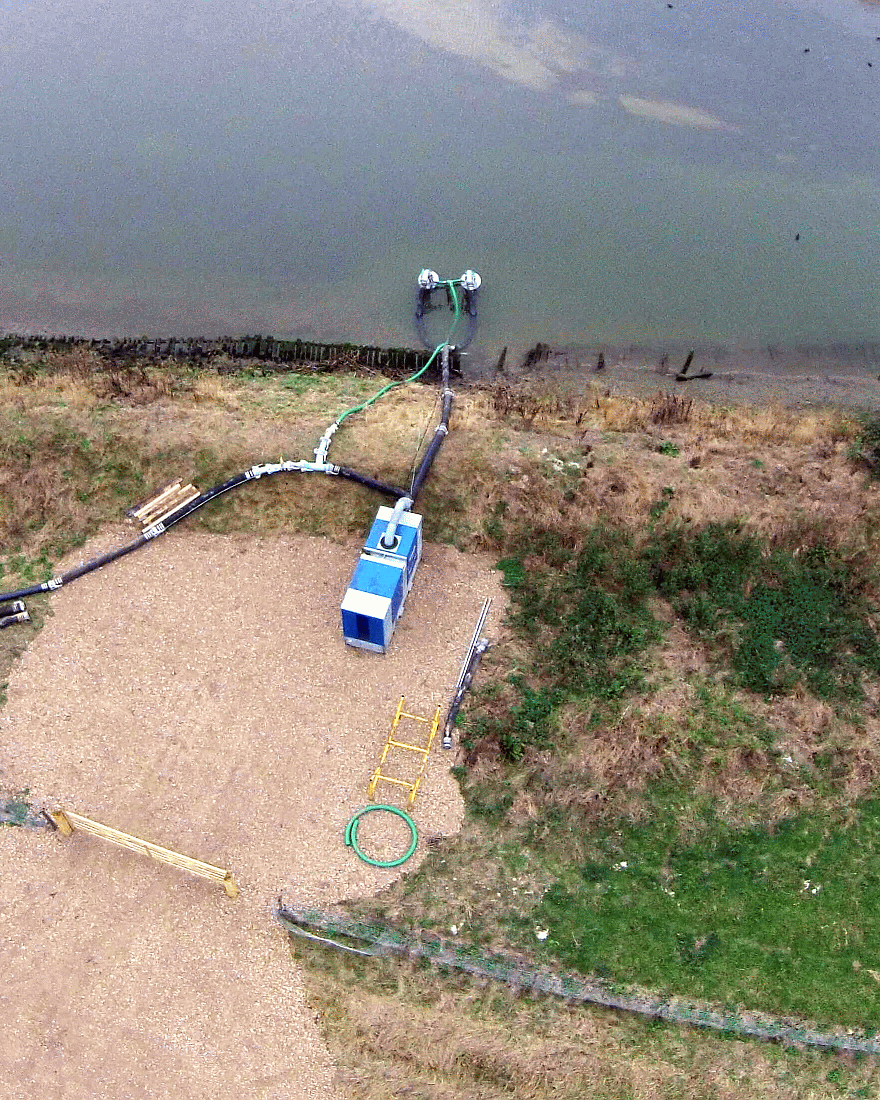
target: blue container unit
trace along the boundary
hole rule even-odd
[[[422,516],[405,511],[399,519],[393,548],[385,549],[380,542],[393,511],[390,507],[380,507],[367,539],[341,607],[342,630],[346,644],[380,653],[386,653],[393,632],[413,583],[415,572],[421,558],[422,544]]]

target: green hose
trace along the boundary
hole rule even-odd
[[[412,856],[416,849],[418,841],[418,835],[415,823],[407,813],[397,807],[381,804],[372,804],[355,813],[345,829],[345,845],[353,848],[358,857],[369,865],[381,868],[390,868],[399,866],[405,862]],[[376,860],[364,854],[357,844],[357,831],[360,818],[365,814],[374,811],[386,811],[401,818],[409,825],[412,835],[411,844],[405,854],[393,860],[387,861]]]
[[[447,279],[446,283],[452,297],[454,305],[454,317],[448,333],[446,339],[436,347],[423,367],[407,379],[389,383],[364,402],[347,410],[337,418],[336,424],[340,426],[347,417],[368,407],[391,389],[408,383],[417,379],[426,371],[442,348],[449,343],[460,318],[460,306],[458,294],[454,281]]]

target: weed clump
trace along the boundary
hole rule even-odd
[[[680,528],[659,532],[643,550],[657,592],[669,599],[689,627],[728,653],[734,674],[742,687],[767,696],[790,692],[802,677],[811,691],[821,698],[840,701],[861,698],[864,673],[880,674],[880,643],[868,620],[868,608],[841,552],[820,544],[796,553],[767,547],[735,524],[714,524],[697,533]]]
[[[531,665],[527,674],[514,673],[507,677],[503,699],[484,709],[467,731],[469,744],[493,742],[507,763],[519,762],[528,750],[554,747],[554,717],[558,707],[571,699],[588,698],[609,704],[641,684],[644,676],[639,656],[659,637],[659,628],[647,604],[652,588],[647,570],[634,553],[632,536],[620,529],[599,525],[583,536],[579,549],[564,544],[548,531],[519,529],[510,533],[506,543],[513,552],[498,564],[513,595],[512,625],[530,647]]]
[[[851,457],[865,465],[875,477],[880,477],[880,413],[866,420],[862,430],[855,441],[850,452]]]
[[[537,534],[530,540],[520,532],[515,539],[521,550],[517,557],[504,559],[500,564],[514,596],[513,624],[523,636],[544,643],[535,647],[535,672],[560,693],[607,700],[619,697],[643,679],[636,659],[660,633],[647,602],[652,587],[648,571],[633,552],[633,536],[620,529],[599,525],[585,535],[581,548],[575,551]]]
[[[839,705],[862,699],[866,678],[880,676],[880,641],[872,624],[860,568],[846,560],[842,551],[817,542],[798,551],[769,546],[737,524],[710,524],[701,531],[649,524],[640,546],[629,531],[601,523],[568,541],[544,529],[508,529],[504,541],[509,553],[499,564],[512,595],[510,622],[527,654],[525,665],[509,673],[497,693],[473,706],[464,739],[473,760],[490,746],[508,765],[520,762],[531,751],[556,751],[562,748],[560,713],[571,704],[608,719],[624,698],[647,688],[645,652],[660,639],[662,627],[654,615],[658,596],[668,601],[686,627],[708,645],[734,685],[768,698],[788,694],[804,684],[815,696]]]

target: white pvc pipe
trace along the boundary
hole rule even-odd
[[[396,534],[396,530],[402,514],[412,506],[413,500],[408,496],[403,496],[395,504],[390,517],[385,531],[380,540],[380,547],[389,550],[394,548],[394,542]]]

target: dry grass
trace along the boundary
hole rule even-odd
[[[385,962],[360,964],[297,942],[296,957],[306,967],[308,999],[320,1015],[345,1088],[353,1100],[383,1100],[390,1095],[422,1100],[582,1100],[585,1096],[606,1100],[818,1100],[825,1097],[872,1095],[877,1083],[876,1065],[808,1051],[792,1052],[757,1043],[732,1041],[597,1010],[569,1007],[556,1001],[516,997],[505,989],[480,988],[459,979],[429,975],[404,965]]]
[[[647,431],[659,424],[674,424],[684,428],[683,439],[707,434],[717,439],[734,438],[742,442],[810,444],[854,438],[858,430],[858,421],[835,410],[796,410],[777,405],[761,407],[719,406],[658,391],[655,396],[644,398],[616,394],[610,389],[591,384],[580,394],[565,394],[527,382],[516,385],[503,382],[483,388],[483,407],[530,430],[556,430],[568,435],[571,425],[585,431],[592,430],[629,433]]]
[[[798,537],[804,547],[822,538],[869,558],[880,559],[880,490],[848,456],[848,445],[859,426],[838,413],[776,409],[718,408],[694,402],[684,423],[652,423],[656,401],[607,395],[595,397],[592,405],[563,397],[512,397],[507,389],[498,403],[487,390],[474,400],[487,416],[495,413],[509,429],[505,466],[507,516],[539,525],[570,545],[573,533],[590,527],[601,517],[638,529],[654,519],[660,509],[664,523],[704,524],[742,521],[746,529],[775,541],[784,531],[789,550]]]
[[[835,413],[734,409],[618,397],[593,389],[587,400],[502,387],[465,390],[457,395],[449,438],[424,489],[427,537],[455,542],[460,548],[493,547],[497,515],[542,528],[569,545],[601,517],[637,528],[654,521],[692,524],[740,519],[755,532],[785,541],[786,549],[846,541],[848,555],[880,560],[880,484],[868,482],[846,455],[847,422]],[[137,369],[129,377],[134,396],[108,394],[108,371],[85,349],[50,359],[46,370],[0,379],[3,463],[0,467],[0,541],[33,560],[43,550],[52,559],[106,522],[119,521],[128,506],[174,475],[194,480],[202,489],[257,461],[278,457],[308,457],[331,418],[379,389],[382,379],[330,375],[249,380],[198,374],[168,382],[169,366],[147,367],[147,390]],[[648,781],[673,748],[662,731],[685,701],[661,686],[706,673],[705,660],[679,631],[656,656],[659,692],[638,701],[614,728],[589,734],[592,779],[580,772],[558,786],[556,798],[570,798],[596,810]],[[377,502],[359,488],[318,476],[296,476],[260,481],[189,520],[211,530],[304,531],[339,537],[365,529]],[[412,386],[393,390],[380,402],[346,421],[333,440],[331,458],[392,482],[407,485],[421,440],[429,439],[438,415],[435,387]],[[848,762],[847,789],[864,790],[874,781],[877,731],[875,718],[863,732],[839,726],[825,734]],[[797,716],[769,716],[783,728],[793,759],[807,762],[829,749],[823,740],[801,730]],[[713,762],[712,790],[734,802],[749,768],[731,759],[731,780],[723,763]],[[501,645],[496,680],[518,667],[523,656]],[[585,728],[588,715],[567,715],[568,733]],[[661,440],[675,444],[678,456],[658,452]],[[658,408],[670,410],[665,424],[652,423]],[[7,558],[7,581],[17,564]]]
[[[880,780],[880,687],[869,683],[857,717],[837,712],[801,685],[794,694],[771,700],[725,685],[725,672],[716,670],[705,647],[675,620],[668,606],[657,599],[653,612],[666,622],[664,639],[650,650],[647,688],[629,695],[620,711],[585,700],[558,708],[551,750],[529,750],[505,788],[512,801],[506,820],[517,827],[543,821],[558,810],[587,829],[619,820],[640,821],[649,811],[651,786],[660,779],[673,779],[689,791],[695,808],[711,803],[717,816],[735,828],[759,821],[770,822],[815,808],[843,808],[875,791]],[[486,658],[483,677],[494,684],[492,699],[481,699],[482,713],[508,714],[519,698],[519,691],[510,680],[529,666],[520,641],[503,635]],[[470,784],[478,785],[503,771],[496,737],[477,738],[464,755]]]
[[[771,409],[720,409],[694,402],[685,422],[653,424],[654,401],[596,393],[586,400],[502,388],[469,390],[457,395],[448,446],[441,452],[425,492],[426,510],[439,535],[463,546],[492,543],[485,531],[498,507],[569,531],[602,515],[634,525],[645,522],[666,488],[672,490],[665,518],[697,524],[741,517],[757,532],[771,533],[798,520],[806,527],[861,534],[866,552],[880,553],[880,488],[866,488],[863,473],[847,459],[846,443],[856,428],[838,414]],[[18,369],[0,380],[3,415],[3,481],[0,485],[0,540],[34,551],[61,532],[91,533],[99,523],[120,517],[127,505],[170,477],[220,477],[272,457],[309,457],[323,429],[335,415],[377,390],[384,379],[324,375],[314,379],[283,376],[244,381],[228,376],[177,374],[167,365],[144,367],[108,364],[83,348],[69,356],[53,355],[40,371]],[[435,387],[413,386],[392,391],[380,402],[347,421],[332,443],[331,458],[397,484],[408,484],[421,440],[429,439],[438,415]],[[357,494],[327,493],[324,478],[299,478],[295,489],[268,482],[222,504],[225,524],[314,529],[323,506],[325,533],[349,533],[363,518],[345,516]],[[676,445],[680,458],[657,453],[661,440]],[[130,469],[111,469],[121,450]]]

